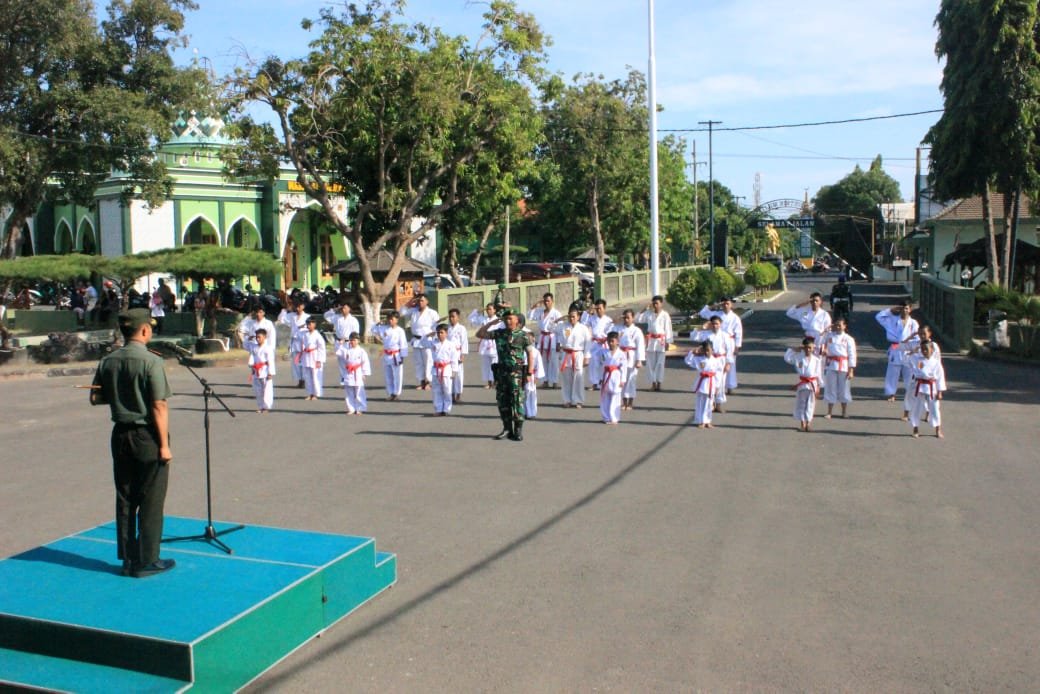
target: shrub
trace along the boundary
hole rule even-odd
[[[760,291],[776,283],[779,279],[779,271],[777,267],[771,263],[760,262],[751,264],[745,271],[744,276],[745,282]]]
[[[707,295],[703,277],[708,272],[702,269],[686,270],[679,274],[668,288],[666,295],[666,301],[677,309],[683,312],[688,313],[698,310],[705,304]]]

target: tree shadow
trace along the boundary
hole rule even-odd
[[[38,547],[9,558],[13,560],[49,563],[82,570],[111,574],[120,574],[122,570],[122,564],[113,565],[102,561],[70,552],[46,547]]]

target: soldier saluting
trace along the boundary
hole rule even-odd
[[[504,304],[498,316],[480,327],[476,334],[476,338],[493,340],[496,346],[498,361],[492,367],[495,380],[497,405],[504,429],[493,438],[500,440],[507,437],[515,441],[522,441],[522,430],[524,418],[524,386],[527,375],[524,370],[530,369],[535,362],[536,350],[532,336],[520,328],[520,317]],[[496,328],[502,322],[505,328]]]

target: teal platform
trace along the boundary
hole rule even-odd
[[[200,540],[163,544],[162,556],[178,561],[174,570],[146,579],[123,578],[116,557],[114,524],[99,526],[0,561],[0,690],[7,686],[74,692],[153,691],[231,691],[240,688],[306,642],[396,582],[396,557],[376,551],[374,539],[254,526],[221,537],[235,551],[231,556]],[[205,520],[166,517],[165,537],[201,534]],[[214,523],[217,532],[231,524]]]

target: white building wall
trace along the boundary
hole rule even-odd
[[[100,228],[98,241],[101,255],[110,256],[118,256],[123,254],[122,219],[122,207],[118,199],[99,201],[99,212]]]
[[[172,248],[175,244],[174,213],[174,204],[171,200],[163,203],[160,207],[149,209],[145,202],[138,200],[133,200],[130,207],[131,242],[133,247],[127,252],[134,253]]]
[[[410,255],[413,259],[427,264],[434,267],[438,267],[436,227],[427,232],[421,237],[411,244],[410,251]],[[412,221],[411,229],[413,232],[417,230],[421,227],[425,220],[421,218],[417,218]]]

